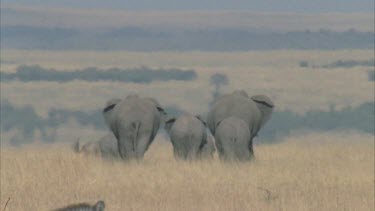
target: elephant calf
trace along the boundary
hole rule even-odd
[[[177,118],[172,118],[168,119],[165,123],[165,128],[171,140],[173,146],[174,154],[175,158],[179,159],[188,160],[193,160],[199,158],[201,154],[203,148],[207,142],[207,135],[205,123],[201,118],[189,114],[185,114]]]
[[[74,146],[74,151],[78,153],[82,153],[87,154],[98,156],[103,158],[112,159],[119,159],[120,157],[118,148],[117,144],[117,140],[113,134],[112,133],[108,133],[108,134],[104,136],[100,139],[98,141],[90,142],[86,143],[82,145],[79,141],[76,142]]]
[[[207,134],[207,142],[203,147],[201,151],[201,153],[200,157],[204,159],[212,159],[216,150],[215,148],[215,144],[214,137],[211,135]]]
[[[249,160],[253,157],[251,138],[251,134],[248,126],[245,121],[239,118],[231,116],[219,122],[217,128],[216,127],[215,141],[218,151],[220,159],[227,160],[231,160],[244,161]]]
[[[93,206],[91,205],[86,203],[82,203],[73,205],[66,206],[68,207],[60,208],[53,211],[104,211],[105,206],[104,201],[99,201],[94,205]]]

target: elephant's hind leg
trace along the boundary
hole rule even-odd
[[[133,134],[132,134],[127,131],[123,131],[122,133],[121,131],[118,141],[118,147],[121,158],[124,160],[134,159],[136,156],[135,157],[135,152],[133,149]]]
[[[249,158],[250,160],[255,158],[253,147],[253,138],[252,138],[249,143],[248,150],[249,148]]]
[[[151,144],[150,135],[148,134],[141,134],[138,137],[137,141],[136,139],[136,149],[135,147],[136,155],[137,159],[141,159],[143,158],[145,153],[148,149],[149,145]]]

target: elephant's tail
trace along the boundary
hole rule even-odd
[[[81,150],[82,146],[80,142],[79,137],[76,142],[72,144],[74,145],[72,147],[74,152],[79,153]]]
[[[232,137],[230,138],[231,142],[232,143],[236,143],[237,142],[237,138],[236,137]]]
[[[132,124],[133,128],[135,129],[134,132],[134,137],[132,141],[133,152],[137,152],[136,151],[137,146],[136,146],[138,142],[139,131],[141,123],[140,122],[136,122]]]

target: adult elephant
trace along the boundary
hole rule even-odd
[[[188,114],[185,114],[177,118],[172,118],[168,119],[165,123],[165,128],[170,138],[173,148],[175,158],[185,160],[194,160],[200,157],[203,148],[207,143],[207,136],[206,123],[199,117]]]
[[[246,122],[239,118],[232,116],[227,118],[226,118],[218,123],[216,130],[215,137],[215,143],[218,150],[219,158],[225,160],[229,160],[246,161],[251,159],[253,155],[253,152],[249,150],[248,146],[250,145],[251,137],[250,131]]]
[[[250,97],[248,95],[245,91],[241,90],[237,90],[229,94],[226,94],[219,98],[214,104],[208,114],[207,122],[209,130],[215,135],[216,130],[218,123],[226,118],[233,116],[243,120],[247,125],[249,129],[250,133],[250,140],[248,148],[251,153],[253,152],[252,140],[256,136],[259,131],[265,124],[270,118],[273,111],[274,105],[272,101],[268,97],[264,95],[257,95]]]
[[[108,126],[115,136],[117,140],[119,153],[122,159],[126,160],[131,159],[142,159],[145,153],[157,134],[161,122],[165,114],[164,110],[156,100],[152,98],[143,98],[136,95],[131,95],[122,100],[120,99],[112,99],[107,102],[106,106],[103,110],[104,117]]]

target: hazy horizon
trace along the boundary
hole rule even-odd
[[[275,12],[308,12],[312,13],[327,12],[374,12],[374,2],[370,0],[350,1],[352,0],[321,0],[317,1],[297,0],[288,0],[284,1],[272,0],[257,0],[251,1],[235,0],[231,1],[221,0],[193,0],[189,1],[177,0],[158,0],[156,4],[154,0],[125,0],[127,1],[115,0],[104,1],[96,0],[85,0],[81,1],[69,0],[62,1],[54,0],[36,0],[31,2],[30,0],[2,0],[3,5],[12,4],[17,4],[27,6],[42,6],[48,8],[64,7],[69,8],[106,9],[127,10],[142,11],[159,10],[163,11],[178,10],[226,10]]]
[[[4,3],[1,8],[1,44],[3,49],[34,49],[57,50],[89,50],[100,51],[117,50],[142,51],[238,51],[284,49],[320,49],[324,50],[345,49],[370,49],[374,47],[373,36],[374,38],[373,14],[364,12],[359,13],[331,12],[318,14],[295,12],[263,12],[246,10],[208,10],[202,11],[186,10],[144,11],[113,9],[102,7],[93,9],[52,7],[44,8],[50,4],[42,6],[38,4],[31,6],[27,4],[16,6]]]

